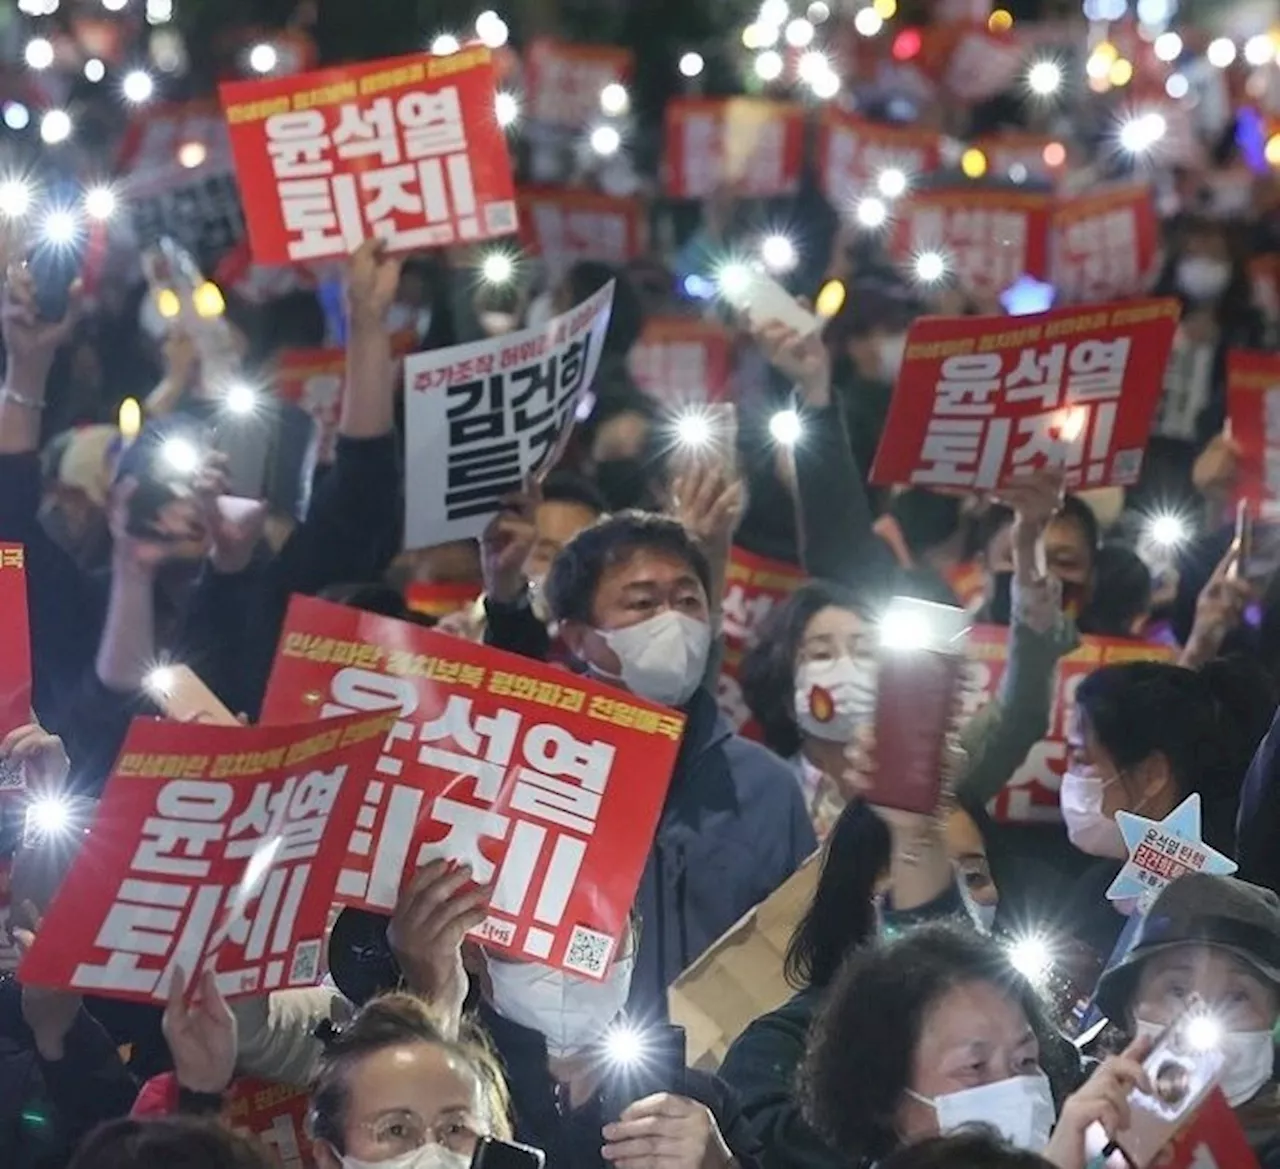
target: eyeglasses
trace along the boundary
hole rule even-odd
[[[432,1142],[453,1152],[468,1156],[473,1153],[482,1133],[483,1125],[468,1117],[445,1118],[429,1125],[413,1112],[396,1112],[383,1115],[372,1121],[358,1122],[355,1127],[370,1135],[375,1143],[387,1149],[391,1155],[413,1151]]]

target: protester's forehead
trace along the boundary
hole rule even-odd
[[[356,1063],[346,1079],[353,1113],[359,1116],[395,1110],[411,1110],[428,1120],[443,1113],[476,1110],[481,1104],[480,1085],[474,1071],[458,1056],[438,1044],[421,1041],[393,1045],[370,1053]]]
[[[668,586],[686,582],[700,583],[697,572],[691,562],[672,550],[644,544],[619,547],[608,559],[601,574],[598,595],[648,584]]]
[[[817,611],[811,618],[804,629],[804,638],[806,642],[818,640],[840,639],[859,632],[862,628],[862,619],[850,609],[835,605],[828,605]]]
[[[1185,973],[1194,976],[1216,975],[1247,979],[1265,990],[1270,985],[1254,965],[1232,951],[1206,943],[1189,942],[1167,948],[1150,956],[1143,964],[1143,978],[1149,980],[1175,973]]]
[[[1019,1002],[993,982],[982,980],[971,980],[951,986],[927,1005],[922,1032],[922,1042],[938,1050],[983,1044],[1020,1043],[1034,1039],[1025,1011]]]

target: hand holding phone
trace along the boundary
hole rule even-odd
[[[606,1084],[603,1095],[603,1115],[606,1123],[618,1120],[628,1107],[640,1100],[663,1093],[678,1095],[683,1094],[687,1056],[687,1043],[685,1029],[672,1025],[650,1027],[637,1031],[619,1031],[612,1042],[607,1039],[601,1055],[608,1066]]]
[[[513,1142],[506,1142],[489,1137],[481,1137],[478,1142],[470,1164],[471,1169],[542,1169],[545,1164],[545,1155],[541,1150]]]

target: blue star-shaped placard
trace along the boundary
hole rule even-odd
[[[1138,899],[1140,912],[1144,913],[1163,888],[1173,880],[1192,872],[1200,872],[1212,875],[1231,875],[1239,867],[1229,858],[1206,846],[1201,839],[1201,807],[1199,794],[1192,794],[1160,822],[1124,811],[1117,812],[1115,818],[1128,850],[1128,860],[1105,895],[1112,901]]]

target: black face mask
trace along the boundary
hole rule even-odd
[[[647,507],[651,502],[646,464],[638,458],[615,458],[600,462],[596,467],[595,480],[611,511]]]
[[[985,608],[985,619],[991,623],[1004,626],[1011,625],[1012,572],[998,572],[991,575],[990,593]]]

